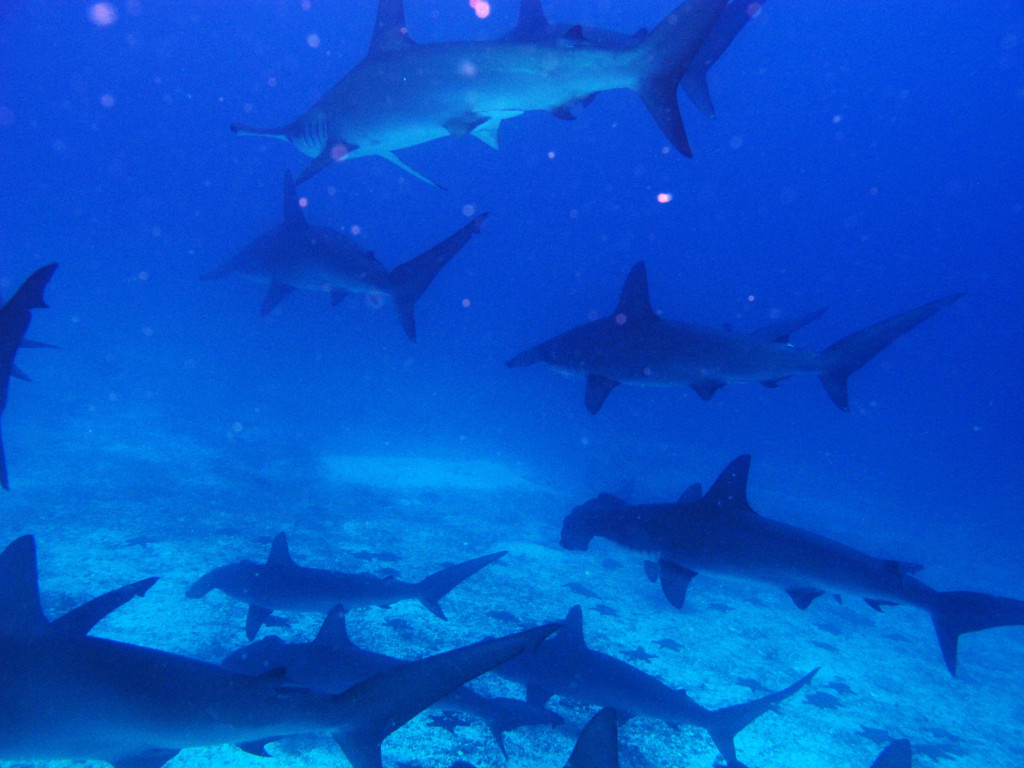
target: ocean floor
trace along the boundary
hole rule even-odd
[[[243,558],[265,559],[272,535],[286,530],[294,559],[303,565],[354,571],[398,572],[404,580],[417,580],[445,565],[506,548],[510,554],[469,579],[441,602],[450,621],[438,620],[417,603],[352,611],[347,622],[356,644],[409,659],[564,616],[573,604],[582,604],[588,645],[627,660],[711,708],[735,704],[789,684],[813,668],[822,667],[812,684],[748,727],[737,739],[739,757],[752,768],[867,768],[889,739],[907,736],[915,746],[917,766],[1020,768],[1024,729],[1024,628],[999,629],[967,636],[961,642],[959,679],[947,675],[928,616],[914,608],[891,608],[880,614],[852,597],[839,604],[823,597],[801,613],[784,593],[759,585],[704,576],[693,581],[685,610],[675,611],[644,576],[640,556],[597,540],[588,552],[566,552],[557,545],[561,519],[581,499],[562,496],[542,468],[492,461],[461,462],[433,457],[330,456],[311,462],[299,473],[283,457],[251,455],[248,464],[185,438],[147,433],[134,441],[95,440],[88,467],[69,468],[69,481],[55,490],[43,469],[17,477],[0,528],[4,543],[28,531],[37,536],[44,607],[51,617],[113,587],[152,575],[162,577],[152,591],[109,616],[93,633],[215,661],[244,644],[245,607],[215,591],[202,600],[185,599],[186,586],[212,567]],[[507,734],[507,763],[483,725],[474,721],[445,730],[421,715],[384,742],[385,766],[446,768],[457,758],[481,767],[562,767],[580,728],[597,708],[555,697],[550,706],[566,718],[566,726],[524,728]],[[709,767],[722,762],[705,732],[638,717],[619,728],[623,766]],[[337,748],[324,733],[271,744],[274,766],[345,764]],[[172,766],[268,766],[268,761],[227,747],[184,751]],[[322,616],[292,614],[289,627],[266,629],[292,641],[312,639]],[[483,693],[523,696],[521,687],[487,675],[473,685]]]

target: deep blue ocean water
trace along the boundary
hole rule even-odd
[[[235,276],[202,284],[197,278],[280,219],[283,170],[300,171],[306,159],[282,141],[232,135],[229,123],[284,124],[304,110],[365,54],[375,6],[370,2],[113,2],[117,21],[104,27],[89,20],[90,2],[4,0],[0,21],[0,281],[5,297],[44,262],[61,263],[27,335],[61,349],[24,351],[17,360],[34,381],[13,383],[3,425],[12,489],[0,502],[20,505],[16,535],[48,520],[50,506],[78,497],[83,477],[136,502],[151,481],[174,509],[174,473],[161,471],[157,435],[178,434],[207,447],[226,467],[235,459],[297,479],[317,474],[319,458],[339,453],[506,461],[574,497],[632,484],[637,500],[666,500],[693,481],[709,482],[734,455],[752,453],[751,495],[786,500],[771,513],[875,551],[928,563],[933,586],[987,588],[1020,598],[1024,480],[1024,341],[1024,9],[1020,4],[769,1],[710,73],[717,118],[709,120],[681,99],[694,159],[672,152],[636,95],[626,91],[603,93],[572,122],[532,113],[505,123],[498,152],[471,138],[445,139],[402,152],[403,160],[447,187],[438,191],[376,157],[331,166],[301,188],[309,221],[351,231],[389,267],[412,257],[465,224],[467,212],[490,211],[482,232],[443,271],[417,306],[418,344],[405,339],[390,307],[351,297],[336,308],[323,296],[298,291],[266,319],[258,311],[264,288]],[[858,328],[951,292],[967,295],[897,342],[850,379],[851,413],[836,410],[814,377],[792,379],[775,389],[733,383],[705,403],[687,388],[618,388],[597,417],[583,407],[583,383],[540,367],[506,369],[504,360],[546,338],[614,308],[623,278],[640,259],[647,262],[653,305],[669,318],[749,329],[826,305],[830,311],[793,340],[815,350]],[[495,0],[490,17],[480,21],[462,0],[408,2],[407,24],[418,41],[496,38],[515,23],[516,2]],[[548,18],[628,31],[657,23],[673,3],[550,0]],[[111,442],[147,445],[148,461],[89,464]],[[201,500],[192,497],[173,514],[202,516]],[[36,508],[16,500],[27,485]],[[189,466],[168,444],[166,460]]]

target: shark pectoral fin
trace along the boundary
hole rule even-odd
[[[115,768],[160,768],[166,763],[178,754],[179,750],[163,749],[151,749],[140,753],[112,761]]]
[[[331,290],[330,294],[331,306],[337,306],[350,292],[343,290]]]
[[[382,768],[382,761],[380,741],[376,736],[362,731],[356,732],[336,732],[332,734],[334,739],[351,764],[353,768]]]
[[[870,768],[911,768],[913,752],[910,741],[906,739],[902,739],[893,742],[886,747],[879,755]]]
[[[243,751],[249,754],[259,757],[272,757],[265,749],[267,744],[275,740],[270,738],[261,740],[237,743],[236,746]]]
[[[789,377],[780,377],[782,378],[774,379],[763,380],[759,383],[768,388],[776,388],[779,386],[779,382]]]
[[[567,104],[562,104],[550,110],[551,114],[558,119],[569,121],[577,119],[571,110],[571,105]]]
[[[487,117],[474,112],[469,112],[461,116],[453,117],[444,123],[444,127],[452,137],[461,137],[471,133],[476,129],[488,121]]]
[[[143,597],[158,579],[151,577],[125,586],[102,595],[79,606],[51,622],[51,626],[72,635],[84,636],[103,618],[135,597]]]
[[[539,707],[543,707],[550,699],[554,694],[540,685],[532,684],[527,684],[526,700],[528,704]]]
[[[698,573],[666,559],[662,559],[658,562],[663,593],[673,607],[679,609],[683,608],[689,583]]]
[[[272,312],[277,306],[295,290],[295,287],[278,281],[273,281],[268,289],[261,307],[261,315],[266,316]]]
[[[301,228],[307,228],[308,224],[303,213],[298,197],[293,179],[290,171],[286,171],[283,184],[283,221],[286,227]]]
[[[638,90],[639,95],[660,129],[673,146],[686,157],[693,157],[679,109],[677,93],[677,83],[671,80],[662,78],[654,78],[644,83]]]
[[[312,178],[329,165],[337,160],[343,159],[345,154],[352,151],[355,147],[350,147],[344,152],[337,152],[330,146],[307,164],[295,180],[295,184],[300,185]],[[335,154],[341,155],[337,158]]]
[[[587,376],[587,381],[585,393],[585,406],[590,413],[595,415],[599,412],[608,396],[614,388],[618,386],[621,382],[599,375],[592,374]]]
[[[424,182],[444,192],[446,188],[435,181],[415,170],[400,159],[393,153],[389,151],[382,151],[375,153],[379,156],[392,163],[407,173]]]
[[[272,609],[268,609],[257,605],[250,605],[247,613],[245,629],[246,636],[249,641],[253,641],[266,620],[272,613]]]
[[[10,376],[24,381],[30,382],[31,380],[29,376],[21,369],[17,366],[12,364],[10,372]]]
[[[871,598],[864,598],[866,604],[879,613],[883,612],[883,607],[888,606],[890,607],[899,605],[898,603],[890,601],[870,599]]]
[[[650,560],[645,560],[643,563],[644,571],[645,575],[650,582],[657,583],[659,576],[659,568],[658,563]]]
[[[472,135],[482,141],[495,150],[500,150],[499,135],[499,131],[501,123],[501,119],[495,118],[491,118],[473,130]]]
[[[814,599],[824,594],[824,590],[809,588],[792,588],[785,591],[800,610],[806,610]]]
[[[715,393],[725,385],[725,382],[713,379],[703,379],[691,384],[692,388],[703,401],[708,401],[713,397]]]
[[[680,496],[676,503],[681,506],[687,506],[699,503],[702,497],[702,487],[700,483],[694,483],[687,488]]]

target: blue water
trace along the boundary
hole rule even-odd
[[[295,483],[317,475],[319,458],[337,453],[498,460],[520,465],[573,498],[632,482],[637,500],[671,498],[692,481],[709,482],[738,453],[754,455],[751,495],[788,500],[770,513],[886,554],[929,563],[934,586],[981,587],[1020,597],[1024,424],[1019,385],[1024,364],[1024,10],[1019,2],[915,4],[769,1],[711,72],[714,121],[681,104],[694,159],[661,150],[667,143],[634,93],[603,93],[572,122],[532,113],[504,124],[499,153],[472,138],[446,139],[402,152],[404,161],[447,187],[435,190],[376,157],[330,167],[301,188],[309,221],[351,231],[389,267],[411,258],[463,225],[469,212],[490,211],[482,232],[446,267],[417,306],[419,343],[406,340],[391,310],[352,296],[333,309],[325,296],[298,291],[266,319],[258,311],[264,288],[235,276],[200,284],[198,277],[280,220],[282,174],[306,164],[294,147],[267,139],[233,136],[229,123],[284,124],[303,111],[364,55],[375,8],[371,2],[113,2],[118,18],[106,27],[89,21],[90,3],[7,0],[0,15],[0,278],[5,296],[44,262],[61,263],[27,335],[61,349],[24,351],[17,360],[34,382],[13,382],[3,427],[13,490],[2,501],[19,509],[15,535],[49,519],[55,506],[89,502],[83,483],[101,483],[105,498],[134,505],[132,534],[143,518],[203,516],[200,497],[178,505],[173,487],[184,466],[230,480],[238,468]],[[618,388],[597,417],[583,409],[583,382],[537,367],[509,370],[503,361],[533,344],[613,308],[626,272],[641,258],[647,262],[653,304],[669,318],[748,329],[827,305],[830,311],[793,341],[816,350],[865,325],[955,291],[968,295],[898,341],[850,379],[851,413],[836,410],[813,376],[786,381],[777,389],[731,384],[706,403],[686,388]],[[407,24],[418,41],[497,38],[515,22],[516,2],[495,0],[490,18],[479,20],[461,0],[408,3]],[[658,22],[672,3],[545,2],[549,18],[629,31]],[[113,443],[145,446],[146,461],[100,462]],[[146,496],[158,485],[163,503],[147,512]],[[202,445],[210,453],[183,458],[181,446]]]

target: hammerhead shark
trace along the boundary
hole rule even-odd
[[[47,308],[43,294],[58,264],[50,264],[35,270],[0,309],[0,415],[6,407],[10,379],[12,375],[22,378],[27,378],[14,366],[14,360],[17,350],[24,346],[44,346],[34,342],[26,342],[24,336],[31,319],[31,309]],[[8,474],[2,440],[0,438],[0,487],[9,491]]]
[[[703,400],[708,400],[729,381],[755,381],[774,388],[781,381],[796,375],[817,374],[833,403],[843,411],[849,411],[847,378],[892,342],[962,296],[962,292],[950,295],[887,319],[845,337],[819,353],[790,345],[789,336],[822,315],[824,308],[798,318],[776,322],[753,333],[740,333],[732,330],[666,320],[654,312],[650,303],[645,263],[640,261],[630,271],[613,314],[567,331],[506,361],[509,367],[520,367],[542,362],[558,370],[587,376],[585,404],[592,415],[598,413],[611,391],[622,383],[637,385],[689,385]]]
[[[359,648],[351,641],[346,628],[344,607],[339,605],[330,610],[314,640],[307,643],[287,643],[277,636],[269,636],[235,651],[222,661],[222,666],[231,671],[249,675],[262,675],[276,669],[284,669],[289,683],[330,693],[340,693],[371,676],[394,668],[404,663],[401,659]],[[505,755],[503,732],[527,725],[559,725],[563,718],[548,710],[516,699],[485,697],[464,686],[434,704],[437,709],[462,713],[483,720]]]
[[[560,629],[533,651],[502,665],[495,670],[499,675],[526,685],[528,702],[542,707],[552,695],[559,695],[585,703],[614,708],[622,719],[640,715],[659,719],[674,725],[688,724],[706,729],[730,768],[742,768],[735,751],[734,738],[746,726],[806,685],[818,670],[813,671],[784,689],[744,703],[716,710],[706,709],[688,697],[685,691],[671,688],[660,681],[623,661],[587,647],[583,632],[582,611],[578,604],[570,610]]]
[[[416,341],[414,305],[440,271],[479,229],[487,214],[479,214],[454,234],[418,256],[389,271],[370,251],[366,251],[345,233],[323,226],[309,226],[302,211],[290,172],[286,172],[284,182],[283,223],[249,243],[236,256],[199,278],[203,280],[215,279],[236,272],[256,281],[270,284],[260,312],[265,316],[297,288],[327,292],[335,305],[350,294],[384,295],[392,297],[403,329],[411,340]]]
[[[671,144],[687,157],[692,155],[678,107],[677,88],[705,38],[726,6],[726,0],[685,0],[634,47],[572,45],[556,46],[530,40],[463,41],[416,45],[408,33],[402,0],[380,0],[368,54],[305,113],[283,128],[262,129],[236,123],[230,127],[237,134],[272,136],[287,141],[313,159],[297,179],[301,183],[336,161],[372,155],[383,157],[428,183],[393,153],[445,136],[473,135],[495,147],[500,123],[529,111],[541,110],[563,115],[574,104],[587,102],[596,92],[624,88],[635,90]]]
[[[262,565],[247,559],[214,569],[197,580],[186,592],[187,597],[199,599],[215,588],[249,605],[246,623],[246,636],[251,642],[274,610],[328,612],[336,605],[344,605],[346,609],[370,606],[385,607],[403,600],[416,599],[438,618],[447,619],[438,601],[471,575],[506,555],[504,550],[445,568],[416,583],[405,582],[392,577],[380,578],[368,573],[350,573],[299,566],[291,557],[285,533],[281,532],[275,537],[266,563]]]
[[[876,611],[887,605],[912,605],[930,612],[946,667],[956,676],[958,639],[961,634],[1002,626],[1024,625],[1024,601],[968,591],[938,592],[912,576],[924,566],[894,560],[877,558],[824,536],[758,515],[746,500],[750,455],[735,458],[702,497],[700,485],[690,486],[676,503],[633,505],[606,493],[575,508],[563,521],[560,544],[569,550],[586,550],[595,535],[658,558],[657,564],[646,568],[649,579],[661,579],[663,592],[672,605],[682,609],[690,581],[702,570],[782,587],[802,611],[814,600],[825,593],[852,594],[861,597]]]
[[[340,695],[283,686],[277,672],[257,677],[232,673],[219,666],[141,646],[90,637],[91,622],[123,603],[131,588],[116,598],[101,598],[75,620],[47,622],[40,605],[34,539],[24,535],[0,553],[0,733],[0,761],[101,760],[120,768],[159,768],[183,749],[233,743],[254,754],[266,755],[265,744],[295,734],[329,731],[355,768],[381,768],[380,741],[425,708],[478,675],[533,646],[556,628],[547,626],[476,644],[401,666],[366,680]]]

